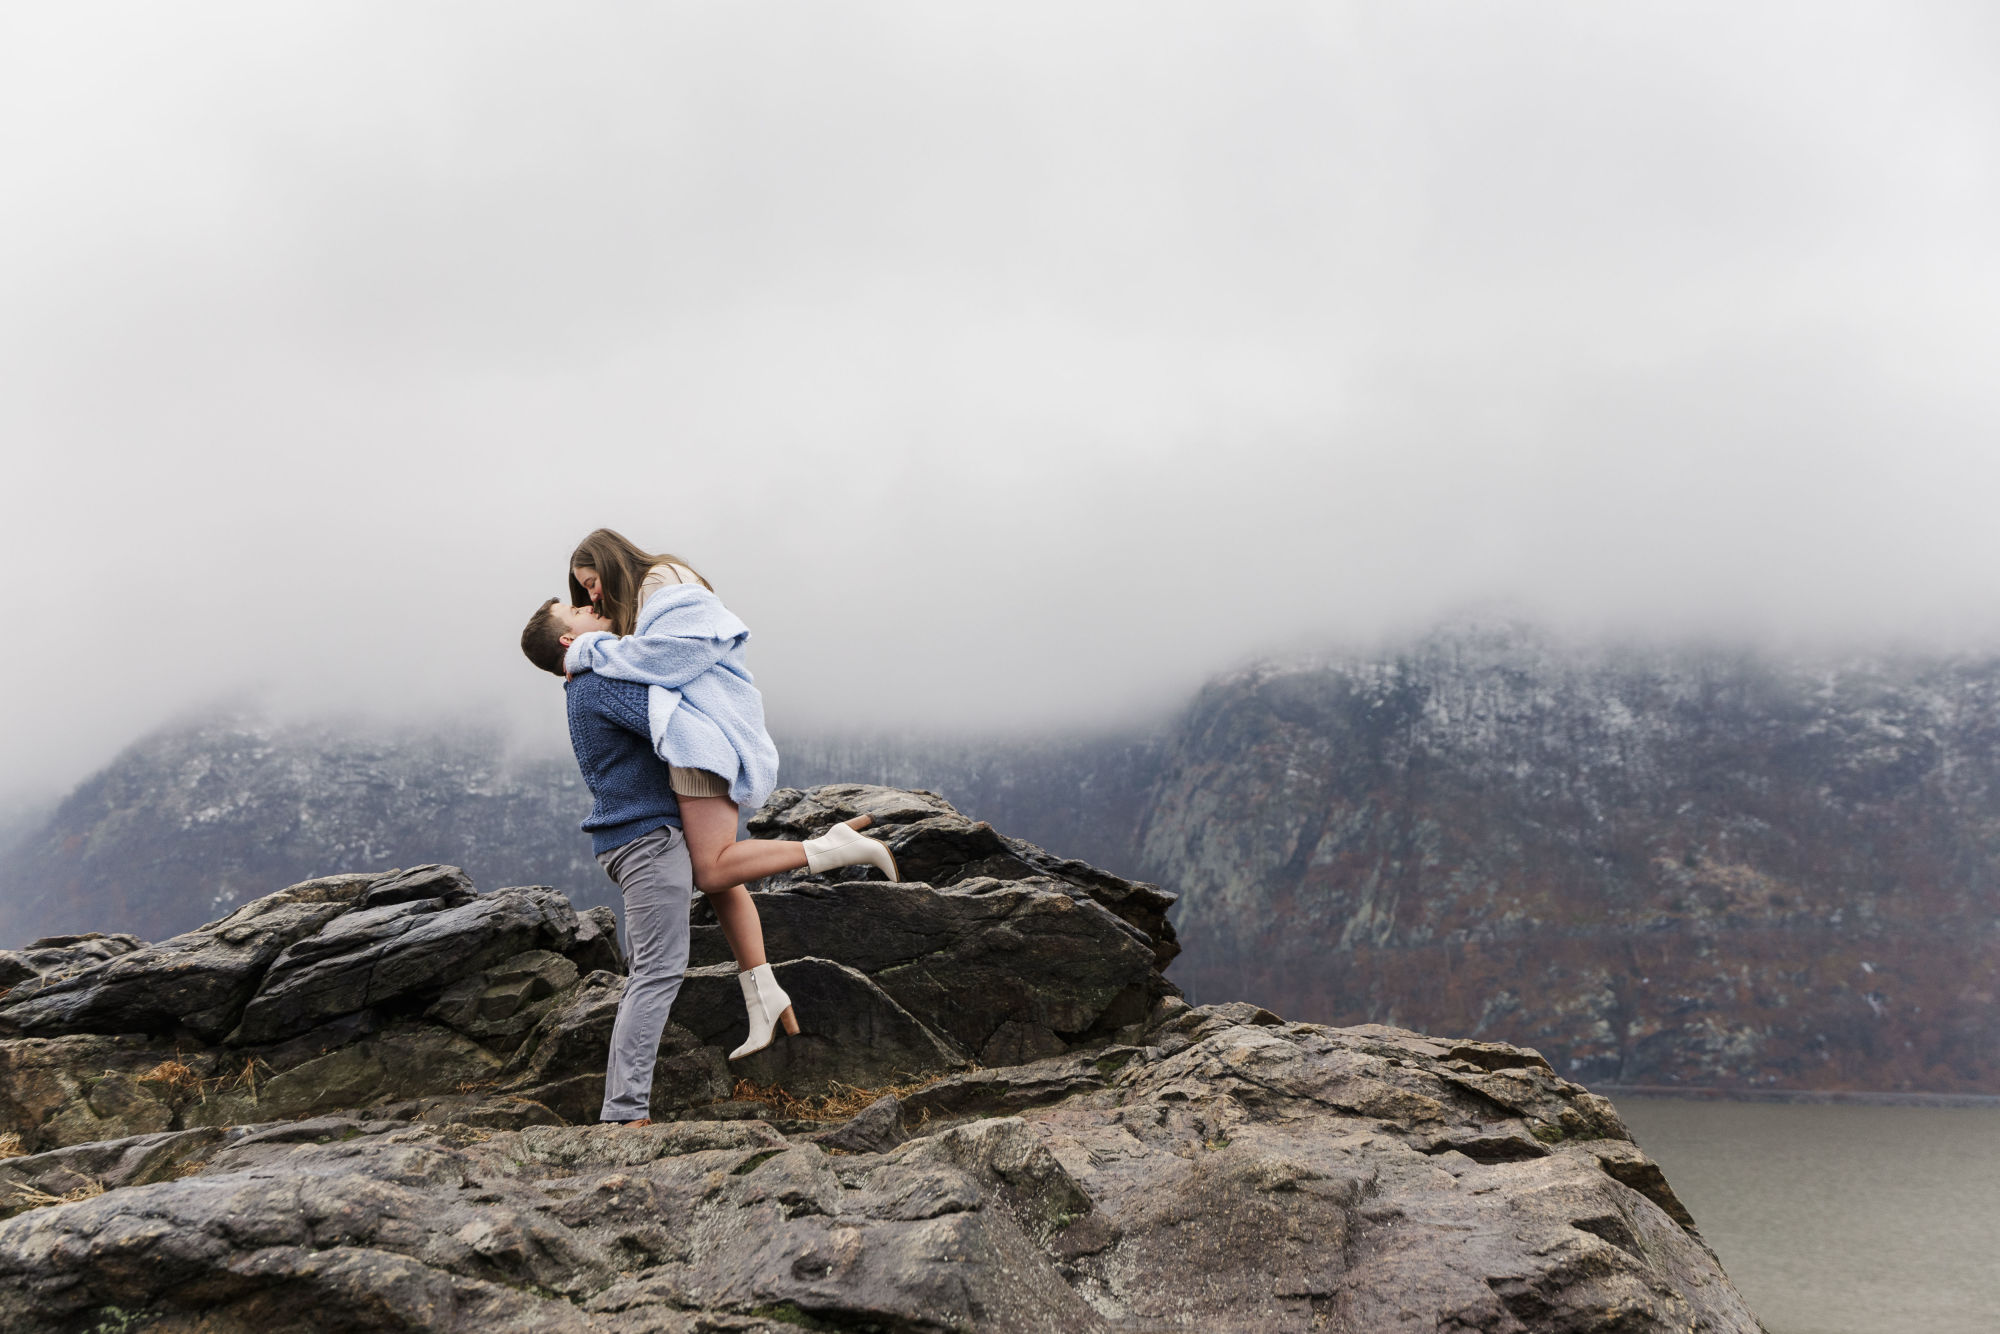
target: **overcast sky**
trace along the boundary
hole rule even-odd
[[[604,523],[696,561],[757,634],[751,652],[776,729],[1063,728],[1130,716],[1253,654],[1392,635],[1496,598],[1563,625],[1857,637],[1980,638],[2000,624],[2000,11],[1989,4],[1074,4],[253,4],[44,4],[0,8],[0,575],[20,632],[0,661],[0,796],[54,792],[166,718],[240,697],[288,709],[499,718],[559,737],[559,688],[519,657],[517,634],[586,530]]]

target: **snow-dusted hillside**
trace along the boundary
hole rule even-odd
[[[1176,736],[1143,830],[1141,869],[1184,894],[1176,920],[1188,950],[1175,975],[1199,1000],[1245,997],[1297,1016],[1351,1023],[1367,1020],[1536,1045],[1564,1072],[1588,1081],[2000,1092],[2000,662],[1943,658],[1778,664],[1742,653],[1567,648],[1518,627],[1494,626],[1438,634],[1401,655],[1252,670],[1206,687]]]

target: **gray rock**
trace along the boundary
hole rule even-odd
[[[458,980],[445,989],[424,1015],[496,1050],[511,1051],[537,1023],[549,1000],[578,981],[579,969],[572,960],[544,949],[518,954],[478,974]]]
[[[32,978],[59,974],[125,954],[143,946],[145,942],[133,935],[91,932],[40,938],[18,951],[0,951],[0,991]]]
[[[798,1096],[825,1092],[835,1083],[870,1089],[960,1068],[969,1063],[966,1054],[919,1021],[861,972],[824,958],[801,958],[774,965],[774,977],[791,997],[801,1032],[794,1037],[779,1033],[770,1046],[730,1065],[732,1073],[761,1085],[777,1085]],[[747,1035],[747,1015],[734,965],[723,965],[690,970],[674,1009],[674,1021],[709,1047],[731,1051]]]
[[[599,905],[579,912],[577,936],[567,955],[582,973],[601,970],[621,974],[628,972],[627,961],[619,943],[617,917],[611,908]]]
[[[0,1130],[19,1135],[23,1147],[32,1152],[173,1129],[176,1117],[174,1089],[162,1082],[149,1081],[146,1077],[177,1056],[171,1044],[136,1036],[66,1035],[61,1037],[0,1040]],[[199,1076],[213,1068],[213,1058],[194,1053],[189,1060]]]
[[[437,996],[447,985],[530,949],[545,949],[560,953],[575,943],[579,923],[566,898],[547,888],[503,889],[487,895],[462,895],[454,885],[452,893],[357,909],[331,919],[313,934],[299,938],[274,959],[243,1010],[241,1021],[228,1040],[236,1046],[270,1042],[305,1031],[336,1017],[370,1007]]]
[[[57,1202],[64,1195],[91,1193],[171,1179],[202,1162],[225,1139],[222,1130],[202,1128],[141,1135],[86,1144],[0,1161],[0,1218]]]
[[[852,1154],[886,1152],[907,1141],[909,1137],[903,1126],[903,1113],[900,1099],[893,1095],[886,1095],[873,1102],[835,1129],[815,1136],[816,1142],[832,1151]]]
[[[40,1036],[74,1033],[169,1033],[183,1028],[204,1042],[213,1042],[229,1031],[266,969],[287,947],[340,917],[377,877],[347,874],[304,882],[248,903],[220,921],[157,944],[145,945],[101,962],[19,984],[0,1003],[0,1029]]]
[[[865,974],[904,1009],[985,1063],[1003,1063],[1053,1054],[1079,1042],[1103,1042],[1140,1019],[1171,986],[1156,972],[1152,943],[1093,899],[1077,898],[1045,881],[1004,881],[978,877],[943,890],[919,883],[801,882],[756,896],[771,958],[824,957]],[[721,963],[729,957],[717,927],[695,927],[694,958],[698,964]]]
[[[471,1331],[488,1327],[590,1330],[838,1328],[1108,1331],[1116,1329],[1464,1331],[1755,1332],[1758,1326],[1703,1244],[1682,1222],[1657,1173],[1605,1103],[1555,1076],[1528,1052],[1481,1051],[1524,1111],[1508,1112],[1467,1084],[1455,1046],[1388,1029],[1344,1030],[1274,1022],[1233,1007],[1172,1013],[1152,1036],[1190,1039],[1036,1063],[988,1086],[987,1098],[1020,1098],[1021,1114],[912,1126],[910,1108],[886,1099],[815,1144],[756,1121],[684,1121],[641,1129],[540,1126],[514,1131],[334,1118],[238,1130],[184,1160],[195,1174],[35,1209],[0,1224],[0,1325],[32,1334],[87,1328],[111,1311],[172,1327]],[[1446,1142],[1478,1134],[1545,1145],[1539,1157],[1483,1161]],[[972,1106],[971,1071],[952,1105]]]
[[[185,1125],[231,1125],[264,1120],[325,1115],[343,1109],[360,1109],[437,1093],[495,1086],[502,1062],[495,1053],[466,1037],[432,1024],[399,1024],[260,1079],[255,1064],[245,1063],[247,1076],[183,1109],[179,1117]]]
[[[1126,880],[1080,861],[1056,857],[1026,841],[1004,837],[983,821],[972,821],[935,793],[857,784],[830,784],[806,790],[780,789],[748,824],[753,837],[803,840],[823,833],[831,824],[865,814],[874,819],[868,833],[890,844],[905,880],[945,887],[970,879],[1038,880],[1058,886],[1066,893],[1095,901],[1135,928],[1156,950],[1155,966],[1163,970],[1180,951],[1168,913],[1177,896],[1149,883]],[[859,879],[863,871],[840,872],[842,879]],[[816,878],[799,871],[791,879]]]

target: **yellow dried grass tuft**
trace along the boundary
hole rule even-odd
[[[202,1090],[203,1082],[193,1069],[176,1058],[164,1061],[146,1073],[138,1077],[138,1082],[161,1084],[173,1092],[183,1094],[198,1093]]]
[[[82,1186],[60,1195],[49,1193],[27,1185],[15,1184],[12,1188],[14,1195],[12,1200],[27,1209],[35,1209],[68,1203],[73,1203],[103,1195],[107,1192],[101,1182],[93,1180]]]
[[[27,1152],[23,1146],[19,1133],[9,1132],[0,1135],[0,1159],[5,1159],[26,1156]]]

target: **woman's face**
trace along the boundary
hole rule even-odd
[[[572,572],[579,584],[583,587],[593,604],[601,600],[601,587],[597,571],[589,567],[575,567]]]

